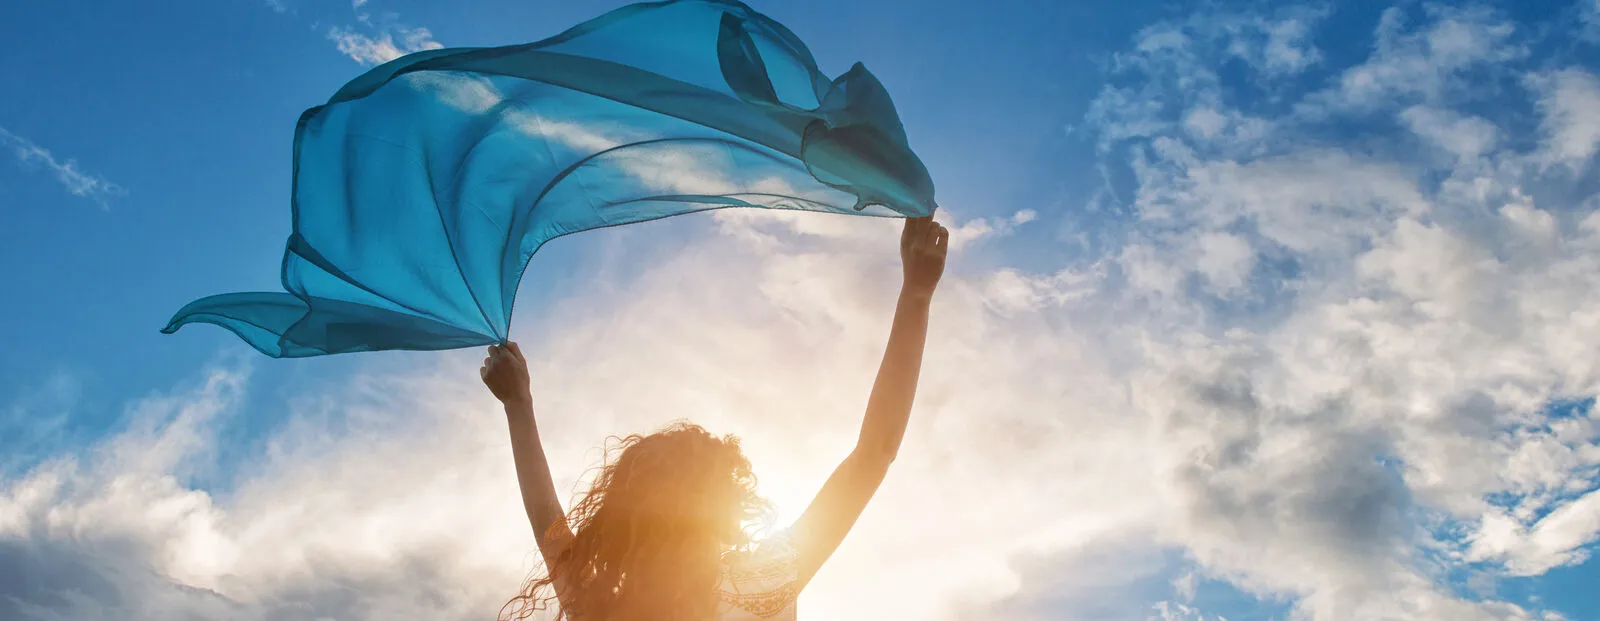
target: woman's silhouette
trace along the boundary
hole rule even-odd
[[[903,282],[885,354],[867,405],[858,443],[828,479],[812,503],[790,528],[761,542],[752,542],[741,526],[765,512],[768,505],[754,493],[755,477],[735,438],[714,436],[693,424],[677,424],[649,435],[626,437],[569,513],[562,510],[535,424],[525,358],[517,344],[490,347],[481,372],[484,382],[505,406],[521,494],[544,561],[544,570],[501,610],[502,618],[526,618],[552,600],[559,602],[558,618],[567,621],[724,621],[740,619],[795,619],[795,598],[840,543],[879,486],[902,441],[914,398],[926,336],[931,298],[944,269],[949,232],[930,218],[907,219],[901,236]]]

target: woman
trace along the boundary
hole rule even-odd
[[[913,401],[925,342],[931,297],[944,270],[949,232],[930,218],[907,219],[901,239],[903,283],[886,352],[869,399],[857,446],[834,471],[806,511],[789,530],[758,543],[750,541],[742,525],[763,515],[768,506],[755,493],[755,478],[734,437],[716,437],[692,424],[678,424],[647,436],[630,435],[597,474],[589,490],[569,512],[563,512],[538,435],[525,359],[517,344],[491,347],[480,373],[487,386],[504,404],[518,479],[526,511],[546,568],[501,610],[502,618],[526,618],[554,598],[561,606],[557,619],[568,621],[711,621],[795,619],[794,599],[841,542],[879,486],[902,441]]]

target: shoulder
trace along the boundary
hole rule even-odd
[[[761,620],[794,619],[795,600],[798,595],[797,570],[797,554],[791,543],[788,531],[781,531],[757,543],[751,550],[729,554],[724,560],[719,592],[723,620]]]

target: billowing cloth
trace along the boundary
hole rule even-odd
[[[914,217],[933,213],[933,187],[925,168],[909,147],[896,111],[881,84],[860,64],[832,81],[820,73],[808,49],[784,26],[732,0],[678,0],[623,7],[540,42],[507,47],[439,49],[415,53],[379,66],[344,86],[327,104],[304,112],[295,130],[292,202],[293,228],[282,264],[283,293],[231,293],[204,298],[181,308],[163,332],[196,322],[219,324],[271,357],[300,357],[373,350],[438,350],[504,342],[522,270],[542,244],[561,235],[717,208],[748,207]]]

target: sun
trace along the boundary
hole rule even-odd
[[[751,455],[751,461],[758,478],[758,492],[774,506],[774,518],[771,527],[775,529],[789,528],[809,504],[821,483],[813,472],[814,468],[807,468],[779,459],[762,459],[756,455]]]

